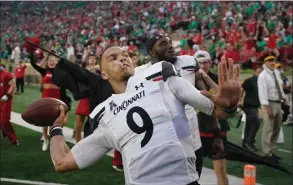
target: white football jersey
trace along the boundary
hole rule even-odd
[[[149,66],[148,70],[142,70],[139,75],[135,75],[128,80],[126,93],[113,95],[103,103],[97,106],[89,117],[99,122],[99,126],[93,134],[109,135],[103,139],[109,148],[114,148],[122,153],[126,185],[143,185],[147,184],[158,185],[185,185],[198,180],[198,175],[195,168],[195,163],[196,159],[194,154],[192,138],[187,118],[185,114],[184,105],[174,95],[165,82],[169,76],[176,75],[176,71],[171,63],[162,62]],[[87,166],[85,164],[80,164],[77,159],[79,167]],[[99,138],[105,136],[95,136]]]
[[[176,69],[184,79],[188,80],[191,84],[195,85],[195,71],[200,68],[199,64],[195,59],[193,56],[185,55],[181,55],[183,56],[178,56],[177,59],[176,63],[174,65]],[[187,116],[190,127],[193,140],[193,143],[194,151],[198,150],[202,145],[198,126],[198,120],[197,115],[193,107],[186,105],[185,110],[186,116]],[[147,69],[152,65],[151,63],[147,63],[147,64],[135,68],[135,74],[136,74],[140,75],[143,70]]]
[[[177,59],[176,63],[174,64],[176,69],[184,79],[188,80],[191,84],[195,85],[195,71],[199,69],[200,68],[199,64],[195,59],[193,56],[185,55],[181,55],[183,56],[178,56]],[[185,105],[185,112],[188,119],[191,130],[192,135],[194,144],[194,149],[195,151],[199,149],[202,145],[199,131],[197,114],[194,108],[189,105]]]

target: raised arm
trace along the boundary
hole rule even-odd
[[[101,79],[99,75],[95,73],[91,72],[88,70],[72,62],[65,59],[61,59],[56,66],[56,69],[61,69],[67,71],[72,74],[81,81],[85,82],[86,83],[95,83],[93,82],[88,82],[89,78],[94,79]],[[54,74],[54,71],[53,72]]]
[[[211,115],[214,113],[217,118],[224,119],[232,115],[236,111],[238,102],[239,102],[241,93],[241,88],[238,80],[239,78],[239,68],[237,68],[235,76],[234,74],[233,65],[233,61],[229,61],[229,71],[227,65],[224,60],[223,63],[219,64],[219,92],[214,96],[207,92],[208,91],[203,91],[199,92],[193,85],[186,80],[177,76],[170,77],[167,81],[169,87],[176,97],[184,104],[188,104],[206,114]]]
[[[67,89],[72,92],[73,95],[75,100],[78,100],[82,98],[88,97],[98,92],[102,91],[103,85],[102,86],[103,81],[100,75],[91,72],[74,63],[69,61],[65,59],[61,59],[53,70],[52,72],[53,74],[52,81],[54,84]]]
[[[204,113],[208,115],[212,115],[214,108],[214,103],[209,99],[201,94],[199,90],[198,90],[188,81],[181,77],[177,76],[171,76],[166,82],[168,86],[175,96],[179,101],[186,105],[187,104]]]

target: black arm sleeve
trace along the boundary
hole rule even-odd
[[[64,102],[68,107],[68,111],[72,110],[71,109],[71,105],[72,101],[71,98],[67,95],[66,91],[67,90],[62,87],[60,87],[60,100]]]
[[[58,86],[67,89],[72,93],[75,100],[80,100],[80,99],[88,97],[98,93],[99,92],[104,91],[100,88],[104,87],[101,84],[103,80],[100,75],[91,72],[74,63],[69,61],[65,59],[61,59],[52,72],[53,75],[52,80],[53,83]]]
[[[33,68],[37,70],[42,76],[46,76],[45,75],[47,71],[47,70],[37,65],[36,62],[35,58],[33,54],[30,54],[30,62]]]
[[[179,75],[174,65],[168,62],[164,62],[166,61],[162,62],[162,73],[163,81],[165,81],[166,82],[169,77],[175,76],[179,76]]]

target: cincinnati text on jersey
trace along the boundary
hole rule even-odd
[[[117,114],[122,110],[126,110],[128,106],[132,104],[134,102],[140,99],[145,96],[145,92],[144,90],[140,92],[134,95],[134,96],[127,100],[123,101],[121,105],[116,107],[113,112],[115,116]]]

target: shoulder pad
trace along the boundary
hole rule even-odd
[[[106,108],[103,104],[103,106],[99,106],[99,104],[91,113],[89,116],[88,121],[90,126],[92,130],[95,130],[98,126],[100,122],[100,121],[104,115],[105,113]]]
[[[176,70],[174,65],[168,62],[164,61],[163,63],[162,61],[162,73],[163,81],[166,81],[169,77],[174,76],[179,76],[179,74],[177,70]]]
[[[98,127],[99,123],[97,120],[90,118],[88,118],[88,121],[90,126],[92,130],[94,130]]]
[[[199,62],[196,60],[194,56],[184,55],[180,56],[177,56],[177,62],[181,64],[178,65],[181,66],[183,70],[188,69],[194,69],[195,72],[197,72],[200,68]]]
[[[95,108],[92,112],[89,117],[94,120],[99,122],[99,121],[103,116],[105,112],[106,108],[105,110],[105,106],[99,107],[101,106],[99,106]]]

